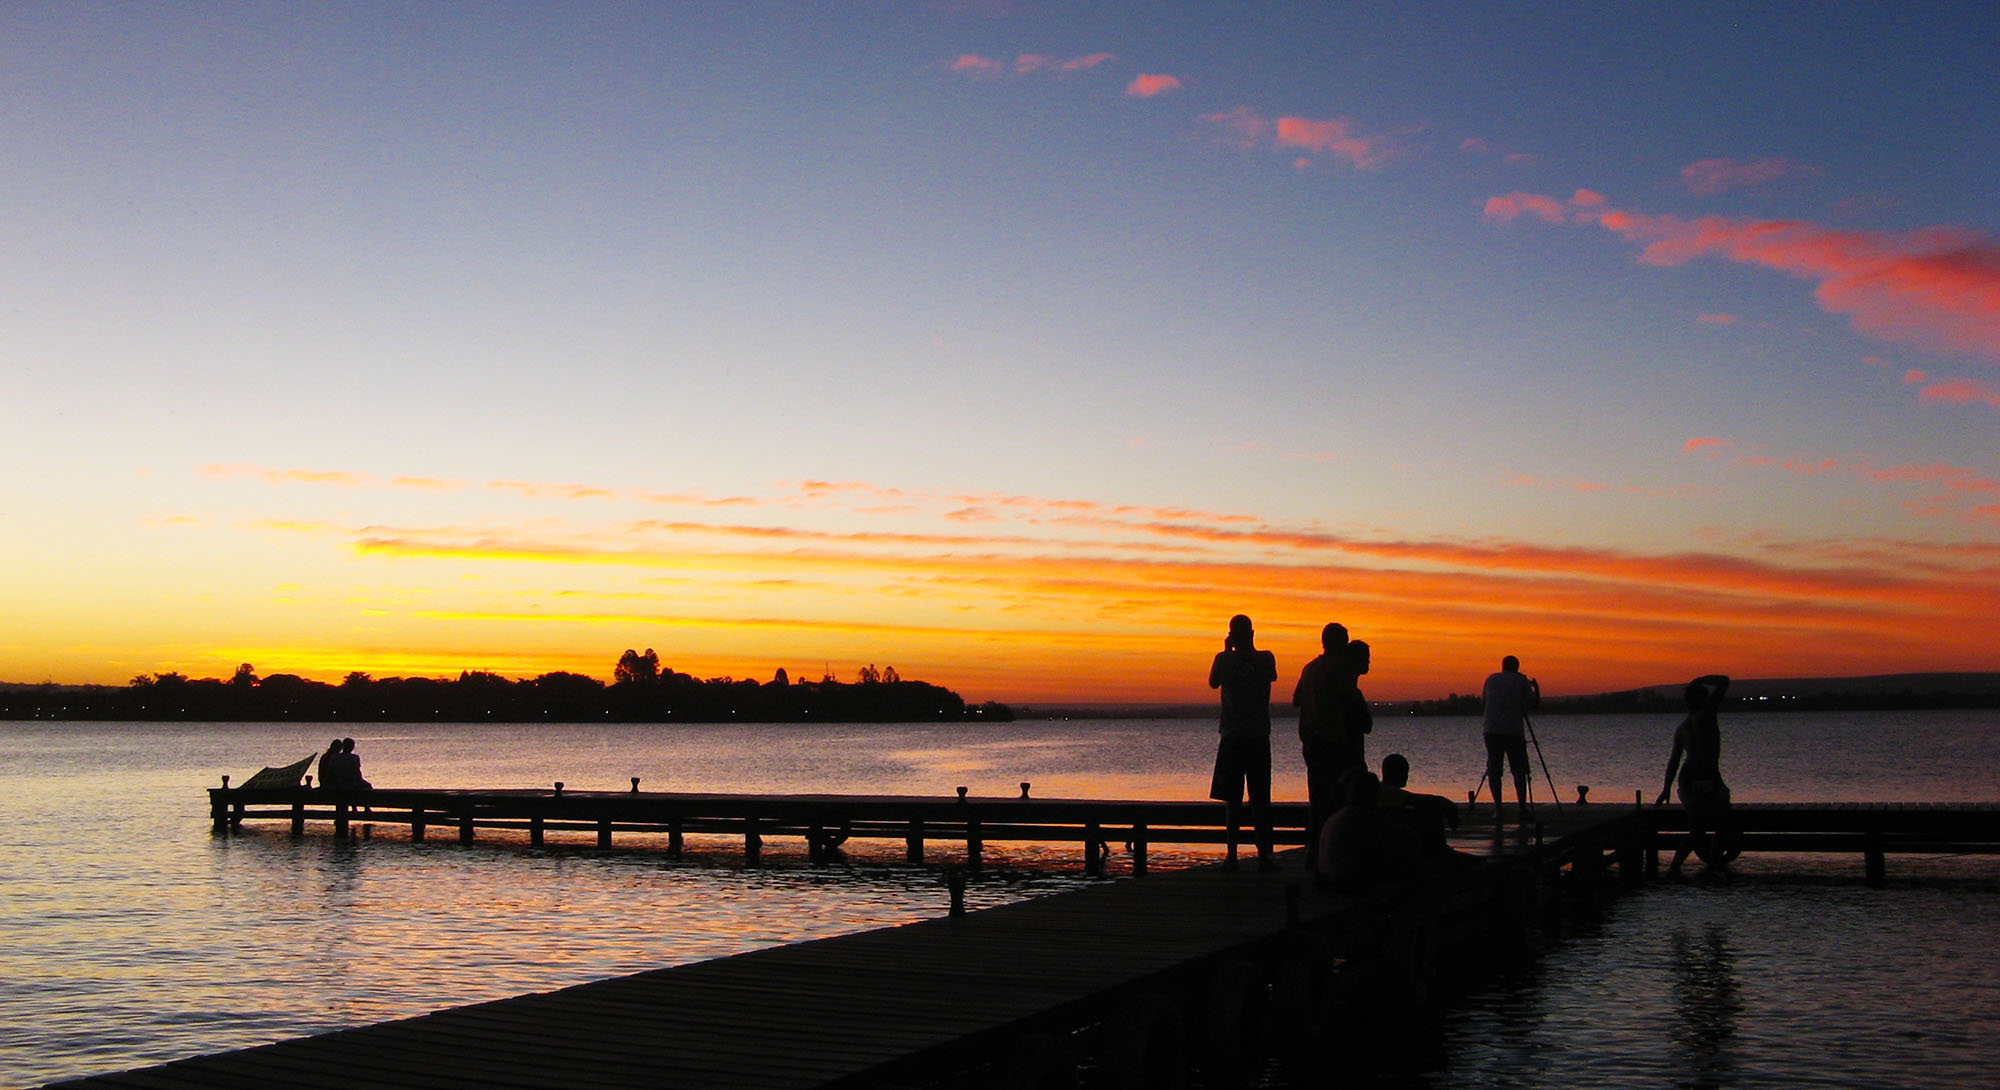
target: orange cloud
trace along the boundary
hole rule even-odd
[[[210,478],[247,477],[273,484],[287,484],[300,483],[355,488],[364,487],[374,483],[370,475],[338,471],[324,471],[293,469],[281,469],[239,464],[212,464],[201,467],[199,473]]]
[[[1689,453],[1703,450],[1720,449],[1730,446],[1730,440],[1712,437],[1697,437],[1689,439],[1684,445],[1683,451]]]
[[[1683,187],[1696,195],[1711,196],[1734,190],[1765,185],[1788,176],[1818,174],[1817,168],[1784,158],[1774,157],[1742,162],[1721,158],[1706,159],[1682,167],[1679,176]]]
[[[1178,77],[1163,74],[1140,74],[1127,85],[1125,93],[1128,97],[1149,98],[1183,88],[1183,83]]]
[[[1721,325],[1735,325],[1741,320],[1736,314],[1716,312],[1718,313],[1697,313],[1696,320],[1699,324]]]

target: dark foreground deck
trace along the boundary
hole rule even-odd
[[[472,1090],[476,1088],[764,1088],[1066,1085],[1081,1064],[1095,1086],[1180,1086],[1192,1066],[1209,1086],[1249,1085],[1273,1051],[1292,1063],[1322,1063],[1339,1028],[1367,1024],[1367,1013],[1397,1010],[1457,974],[1476,973],[1524,955],[1550,912],[1586,908],[1611,891],[1640,881],[1654,852],[1673,839],[1676,811],[1593,805],[1545,815],[1540,827],[1465,824],[1455,843],[1490,858],[1454,867],[1422,895],[1341,896],[1314,889],[1294,854],[1278,873],[1201,867],[1121,881],[964,915],[782,947],[64,1084],[76,1090],[299,1087],[303,1090]],[[1789,850],[1994,850],[2000,843],[2000,807],[1765,807],[1741,807],[1745,835],[1784,838]],[[1092,823],[1099,837],[1161,827],[1131,815],[1115,822],[1107,809]],[[228,798],[216,810],[225,826],[237,812]],[[1024,829],[1051,825],[1043,816],[1017,823]],[[743,807],[770,815],[768,799]]]

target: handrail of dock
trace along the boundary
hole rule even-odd
[[[1159,844],[1222,844],[1228,839],[1225,807],[1215,802],[1030,798],[978,796],[751,794],[639,791],[636,781],[631,791],[571,790],[559,783],[548,789],[376,789],[352,793],[310,788],[211,788],[211,821],[219,832],[256,820],[283,820],[298,834],[311,822],[331,823],[337,836],[345,836],[356,822],[406,827],[412,839],[421,840],[440,827],[470,844],[482,830],[524,833],[533,845],[553,831],[592,833],[599,847],[611,847],[620,833],[664,837],[669,854],[681,853],[686,835],[701,833],[741,837],[746,863],[757,866],[767,837],[801,837],[812,860],[823,860],[852,838],[902,841],[909,862],[925,862],[927,843],[941,841],[963,845],[965,862],[974,871],[982,865],[985,844],[1007,842],[1072,843],[1082,846],[1086,870],[1098,874],[1112,845],[1129,848],[1134,873],[1146,872],[1148,847]],[[1303,844],[1306,805],[1280,802],[1268,807],[1276,847]],[[1247,843],[1254,831],[1245,825],[1238,840]]]

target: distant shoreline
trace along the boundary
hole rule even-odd
[[[2000,707],[2000,672],[1937,672],[1837,678],[1740,679],[1733,682],[1727,706],[1732,711],[1911,710]],[[1012,705],[1016,718],[1026,720],[1075,719],[1206,719],[1217,715],[1214,703],[1166,703],[1018,702]],[[1666,683],[1629,690],[1585,695],[1546,695],[1538,713],[1542,715],[1668,713],[1682,710],[1682,683]],[[1376,701],[1371,705],[1378,716],[1468,716],[1481,714],[1482,706],[1478,694],[1453,694],[1442,698],[1408,701]],[[1273,703],[1274,715],[1295,715],[1290,704]]]
[[[426,700],[422,714],[407,708],[361,708],[357,703],[336,711],[256,700],[240,690],[228,703],[176,708],[134,703],[130,686],[0,683],[0,721],[127,719],[137,721],[289,721],[337,724],[348,722],[557,722],[708,723],[757,721],[851,723],[878,722],[1151,719],[1210,719],[1217,713],[1213,702],[1037,702],[968,704],[947,690],[919,682],[900,682],[829,686],[823,695],[845,698],[816,708],[786,707],[780,715],[754,715],[749,705],[735,711],[720,707],[685,705],[668,714],[648,714],[636,707],[564,706],[562,701],[548,701],[538,708],[500,706],[490,701],[471,706]],[[1734,712],[1980,709],[2000,707],[2000,672],[1937,672],[1837,678],[1739,679],[1733,683],[1727,707]],[[1670,714],[1682,708],[1680,683],[1668,683],[1609,693],[1546,696],[1538,714]],[[1377,716],[1474,716],[1482,711],[1477,694],[1453,694],[1437,699],[1373,702]],[[1273,704],[1273,713],[1282,718],[1295,714],[1289,704]],[[789,695],[796,698],[814,692],[816,686],[801,683]],[[909,700],[918,697],[928,714],[914,714]]]

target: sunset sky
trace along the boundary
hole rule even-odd
[[[0,456],[0,680],[121,683],[140,673],[422,676],[609,672],[628,646],[699,677],[852,676],[870,662],[986,700],[1207,700],[1206,669],[1233,613],[1248,612],[1289,683],[1331,619],[1374,645],[1371,698],[1470,692],[1510,652],[1555,696],[1682,680],[2000,668],[2000,4],[1042,4],[999,1],[902,4],[8,4],[0,8]]]

